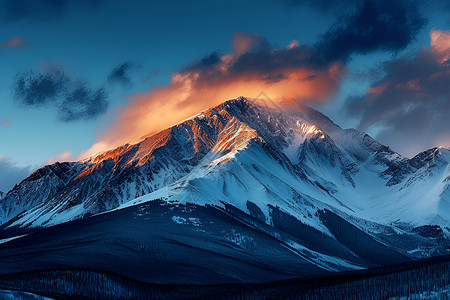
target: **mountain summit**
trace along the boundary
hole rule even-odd
[[[173,251],[173,245],[168,240],[197,247],[239,260],[251,253],[254,266],[273,268],[274,272],[265,271],[261,278],[247,273],[249,267],[242,264],[235,277],[224,271],[224,281],[239,281],[243,278],[253,281],[286,278],[289,274],[281,275],[259,247],[270,247],[289,266],[296,257],[308,272],[355,269],[389,264],[431,255],[447,253],[450,216],[450,150],[443,148],[430,149],[411,159],[405,158],[366,134],[353,129],[344,130],[318,111],[293,101],[275,102],[238,97],[214,107],[132,145],[128,144],[78,162],[55,163],[37,170],[8,193],[0,202],[1,219],[4,237],[23,235],[44,227],[66,228],[65,223],[85,229],[95,223],[133,222],[138,232],[143,221],[149,233],[136,233],[144,244],[161,224],[166,224],[167,236],[153,251]],[[189,235],[196,233],[189,242],[174,233],[181,228]],[[111,237],[111,250],[116,246],[124,232]],[[91,231],[101,236],[104,229],[95,228]],[[255,258],[253,253],[260,253],[261,259]],[[299,272],[289,268],[291,275]],[[201,247],[197,245],[197,238],[201,240]],[[161,259],[160,263],[167,262],[167,258]],[[196,267],[204,266],[198,261]]]

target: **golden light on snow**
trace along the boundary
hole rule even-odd
[[[213,68],[214,77],[210,78],[207,71],[201,74],[195,70],[177,73],[172,76],[171,83],[167,86],[153,89],[150,91],[129,96],[129,104],[118,110],[118,119],[99,135],[103,136],[93,146],[82,154],[79,158],[85,158],[101,151],[113,148],[126,143],[139,141],[143,137],[169,127],[201,111],[214,106],[224,101],[241,95],[247,97],[253,98],[263,93],[274,101],[283,98],[294,98],[303,101],[323,101],[337,91],[337,86],[342,67],[337,63],[331,65],[327,68],[316,69],[283,65],[272,77],[253,68],[241,73],[230,73],[229,69],[252,45],[252,41],[259,36],[245,34],[238,34],[233,42],[233,51],[221,57],[221,63]],[[287,46],[279,49],[292,49],[298,47],[298,42],[294,41]]]

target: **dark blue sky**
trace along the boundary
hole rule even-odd
[[[49,161],[72,159],[103,150],[175,122],[196,111],[241,94],[251,97],[264,90],[272,97],[294,97],[321,110],[343,127],[355,127],[368,132],[401,153],[409,156],[439,143],[450,143],[449,122],[445,116],[450,110],[447,86],[449,80],[447,57],[450,6],[444,1],[341,1],[313,0],[193,2],[177,1],[153,2],[149,1],[5,0],[0,0],[0,64],[2,68],[0,75],[0,190],[5,190],[32,170]],[[295,85],[307,77],[308,83]],[[187,85],[197,91],[186,91]]]

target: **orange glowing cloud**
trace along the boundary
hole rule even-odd
[[[413,79],[404,83],[400,83],[395,87],[402,89],[400,88],[407,89],[413,91],[420,91],[421,89],[419,82],[419,79]]]
[[[342,66],[336,63],[321,67],[314,67],[309,61],[311,56],[309,47],[304,45],[299,46],[297,41],[291,42],[288,46],[274,49],[261,36],[254,34],[235,33],[234,37],[232,51],[224,55],[213,54],[190,65],[181,71],[173,74],[171,82],[168,86],[153,89],[147,92],[132,95],[128,98],[129,104],[119,110],[118,119],[103,132],[97,142],[79,157],[84,158],[105,150],[127,143],[137,142],[143,137],[171,126],[203,110],[216,105],[224,101],[241,95],[249,97],[255,97],[263,92],[274,100],[282,98],[294,98],[298,101],[323,101],[336,92],[342,70]]]
[[[374,87],[368,87],[365,92],[368,94],[374,94],[378,95],[380,94],[387,88],[388,84],[389,83],[385,83]]]
[[[49,159],[45,164],[47,165],[52,164],[57,162],[66,161],[70,160],[72,157],[72,151],[70,150],[68,150],[64,152],[54,156]]]
[[[430,36],[431,42],[430,40],[431,51],[435,53],[434,54],[437,59],[440,63],[444,63],[450,59],[450,31],[447,31],[437,30],[434,29],[430,31]]]
[[[233,41],[232,46],[234,54],[237,58],[243,54],[262,47],[269,47],[268,43],[266,42],[264,38],[257,34],[252,34],[241,32],[235,32],[233,36]]]

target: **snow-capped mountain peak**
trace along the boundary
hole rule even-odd
[[[135,144],[129,144],[101,153],[79,162],[53,164],[37,170],[3,198],[0,204],[2,223],[11,228],[48,226],[91,215],[161,199],[170,203],[208,205],[226,208],[230,205],[262,220],[268,225],[275,225],[274,214],[279,210],[331,238],[333,234],[321,218],[322,211],[330,211],[343,217],[352,219],[357,226],[364,226],[367,231],[393,226],[402,230],[430,224],[446,227],[450,219],[445,210],[449,201],[448,166],[450,149],[436,148],[426,151],[411,159],[403,158],[388,147],[381,144],[366,134],[352,129],[342,129],[321,113],[311,108],[290,100],[275,102],[269,100],[238,97],[217,105]],[[417,188],[424,182],[430,185],[429,193],[416,193]],[[431,196],[433,204],[427,204]]]

